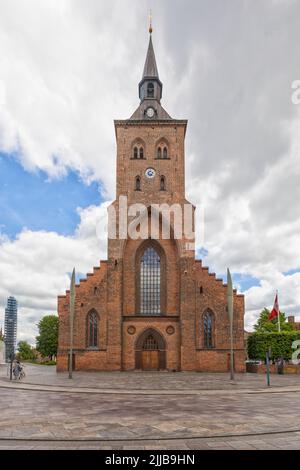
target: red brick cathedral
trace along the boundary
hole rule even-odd
[[[162,84],[159,78],[151,34],[142,79],[139,84],[140,105],[129,119],[115,121],[115,128],[117,147],[117,166],[116,199],[110,208],[115,214],[117,236],[108,236],[108,259],[103,261],[76,286],[73,353],[73,367],[77,370],[115,370],[220,371],[229,371],[229,322],[226,307],[226,286],[203,266],[201,260],[195,260],[193,235],[185,234],[179,236],[175,229],[175,216],[171,214],[167,221],[163,211],[157,210],[156,217],[151,217],[158,205],[173,206],[182,209],[181,222],[184,218],[184,207],[189,206],[193,224],[195,208],[185,198],[185,166],[184,145],[187,121],[172,119],[161,105]],[[70,330],[69,313],[70,291],[58,298],[59,330],[59,346],[57,360],[57,371],[67,370],[70,344]],[[236,371],[244,371],[244,297],[234,292],[234,362]],[[147,227],[152,226],[156,236],[152,232],[145,237],[129,236],[124,230],[124,222],[129,225],[137,220],[130,209],[134,203],[142,206],[139,229],[146,219]],[[164,236],[163,227],[170,224],[169,237]],[[124,200],[127,206],[124,219]]]

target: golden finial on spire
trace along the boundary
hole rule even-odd
[[[149,32],[151,35],[153,30],[152,25],[152,11],[150,8],[149,21]]]

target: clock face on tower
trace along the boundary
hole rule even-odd
[[[155,112],[155,111],[152,107],[148,107],[146,111],[147,116],[150,118],[152,118],[154,116]]]
[[[146,168],[145,175],[148,178],[152,178],[154,177],[156,173],[154,169],[152,168],[148,168],[147,170]]]

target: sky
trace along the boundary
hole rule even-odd
[[[141,78],[148,42],[148,15],[151,7],[153,16],[153,41],[163,92],[162,104],[172,117],[189,120],[186,138],[186,196],[197,207],[204,225],[203,243],[198,245],[198,254],[211,271],[223,277],[228,266],[232,271],[236,288],[245,294],[246,311],[245,326],[250,331],[263,307],[271,308],[277,288],[281,310],[300,319],[300,105],[292,102],[293,82],[300,79],[300,1],[293,0],[111,0],[0,0],[0,326],[3,321],[6,298],[13,294],[19,302],[18,340],[27,340],[34,344],[37,331],[36,324],[43,315],[56,312],[56,297],[68,288],[73,265],[80,279],[106,256],[106,213],[109,202],[114,199],[116,151],[113,119],[127,119],[138,106],[138,83]]]

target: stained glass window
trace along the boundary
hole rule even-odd
[[[161,313],[160,298],[160,289],[161,273],[160,258],[154,247],[148,247],[145,251],[141,259],[140,268],[140,313],[143,315],[158,315]]]

